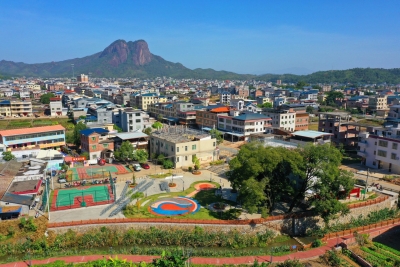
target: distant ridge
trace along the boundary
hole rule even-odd
[[[299,81],[304,81],[310,83],[332,83],[332,82],[357,84],[358,83],[364,83],[374,84],[379,83],[400,84],[400,69],[362,68],[357,68],[345,70],[321,71],[306,75],[282,74],[266,74],[262,75],[242,74],[226,71],[218,71],[211,69],[189,69],[179,63],[174,63],[163,59],[162,57],[152,54],[149,49],[147,42],[143,40],[132,41],[116,40],[102,51],[89,56],[56,62],[32,64],[2,60],[0,62],[0,77],[15,76],[40,77],[46,78],[51,77],[71,77],[72,73],[71,64],[74,64],[74,70],[76,74],[83,73],[88,74],[90,72],[92,77],[110,77],[114,78],[121,77],[153,78],[163,76],[178,78],[233,80],[237,79],[244,80],[254,79],[274,82],[280,80],[285,83],[295,83]]]

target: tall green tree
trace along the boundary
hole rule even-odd
[[[114,158],[120,161],[128,161],[134,158],[134,149],[132,145],[129,141],[124,141],[119,148],[114,151]]]
[[[48,93],[41,95],[40,100],[40,102],[43,104],[49,104],[50,102],[50,98],[54,97],[56,96],[52,93]]]
[[[81,136],[80,131],[87,129],[87,127],[83,122],[79,122],[74,126],[73,139],[73,143],[79,148],[81,144]]]
[[[223,134],[219,131],[217,129],[213,129],[209,131],[211,132],[210,133],[212,138],[216,138],[217,143],[218,145],[222,143],[224,139],[223,138]]]
[[[342,92],[336,91],[330,91],[329,93],[328,91],[325,101],[326,105],[332,106],[336,106],[336,99],[342,99],[344,98],[344,94]]]
[[[149,157],[149,155],[147,151],[143,149],[137,149],[133,151],[132,159],[135,161],[138,161],[139,163],[143,163],[147,161]]]

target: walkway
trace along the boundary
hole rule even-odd
[[[312,249],[305,251],[301,251],[282,256],[272,256],[272,262],[282,262],[288,259],[292,259],[304,260],[316,258],[323,254],[327,251],[333,249],[336,244],[343,242],[347,244],[353,242],[353,235],[349,235],[344,237],[329,239],[325,245],[321,247]],[[189,260],[193,264],[207,264],[212,265],[235,264],[247,264],[252,263],[256,260],[259,262],[271,262],[271,256],[266,255],[264,256],[250,256],[226,258],[206,258],[194,257]],[[74,263],[92,261],[102,259],[105,257],[107,258],[111,255],[92,255],[88,256],[71,256],[52,258],[41,260],[32,260],[32,264],[36,265],[49,263],[60,260],[70,263]],[[150,262],[158,256],[124,255],[118,254],[118,258],[127,259],[127,261],[138,262]],[[383,233],[398,225],[389,225],[391,226],[382,227],[360,232],[361,233],[366,233],[370,234],[370,237],[374,237]],[[26,261],[24,262],[17,262],[4,264],[0,264],[0,267],[27,267],[30,262]]]

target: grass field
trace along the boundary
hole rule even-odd
[[[201,207],[199,211],[193,214],[189,214],[180,216],[170,216],[172,217],[165,216],[165,218],[188,219],[203,219],[207,220],[218,219],[235,219],[242,213],[235,209],[231,209],[230,211],[218,213],[217,212],[213,212],[203,207],[211,203],[220,202],[231,205],[233,205],[236,203],[229,201],[225,200],[221,200],[220,196],[215,196],[215,189],[211,189],[209,190],[203,190],[196,194],[193,198],[197,200],[202,207]],[[172,197],[185,196],[195,191],[194,185],[200,183],[211,183],[208,181],[201,181],[191,184],[190,188],[189,188],[182,192],[175,192],[165,193],[154,195],[141,199],[139,203],[147,203],[138,209],[136,205],[128,205],[124,211],[124,215],[129,218],[159,218],[161,217],[153,214],[148,211],[148,206],[153,202],[160,199],[160,197]],[[217,187],[219,187],[219,183],[211,182]]]
[[[14,129],[27,128],[44,126],[55,125],[62,125],[68,131],[69,131],[73,130],[74,126],[74,124],[67,118],[29,118],[31,119],[26,119],[0,120],[0,129]]]

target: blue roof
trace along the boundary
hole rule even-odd
[[[88,129],[82,130],[81,129],[80,134],[87,136],[91,135],[93,133],[97,133],[99,134],[106,133],[110,132],[108,130],[101,128],[91,128],[93,129]]]
[[[145,93],[147,94],[142,94],[142,96],[157,96],[157,94],[155,93]]]
[[[234,119],[241,120],[248,120],[263,119],[267,119],[271,118],[267,116],[262,114],[254,113],[245,113],[243,114],[242,114],[238,116],[234,117]]]
[[[0,104],[10,104],[11,103],[10,100],[4,100],[0,102]]]

